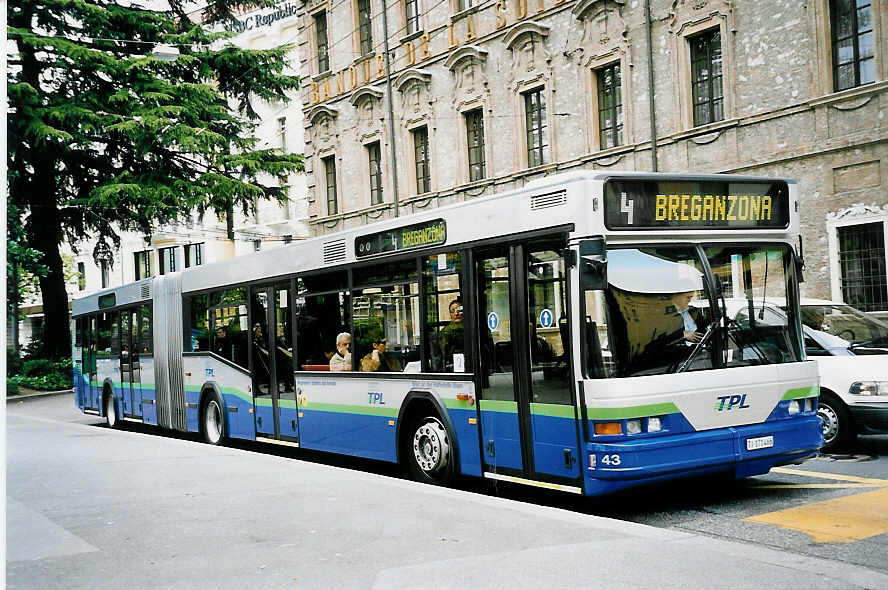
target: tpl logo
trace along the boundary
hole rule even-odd
[[[716,411],[730,411],[734,409],[748,409],[750,406],[746,404],[746,400],[747,394],[743,394],[741,395],[729,395],[717,397],[717,402],[715,406]]]

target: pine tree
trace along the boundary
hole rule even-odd
[[[103,0],[11,0],[7,6],[7,35],[14,47],[8,54],[8,199],[24,214],[24,246],[39,250],[46,272],[39,278],[45,317],[45,344],[48,357],[70,356],[68,304],[59,245],[64,241],[72,245],[87,236],[98,240],[94,255],[98,261],[119,245],[118,230],[149,232],[154,227],[195,211],[227,212],[235,206],[249,212],[258,199],[286,199],[279,182],[264,186],[262,179],[278,180],[302,168],[302,155],[260,148],[252,133],[258,117],[252,105],[253,100],[287,101],[287,93],[298,89],[298,77],[285,74],[290,45],[267,50],[242,50],[225,41],[231,34],[211,25],[233,19],[233,7],[272,6],[273,0],[248,1],[214,0],[203,10],[204,23],[195,23],[180,0],[171,0],[165,13]],[[157,44],[176,46],[181,54],[172,62],[151,55]]]

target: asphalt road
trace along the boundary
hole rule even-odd
[[[725,541],[725,555],[745,555],[747,564],[735,572],[728,558],[724,578],[704,577],[698,587],[721,587],[735,575],[734,587],[888,588],[888,437],[863,437],[853,455],[829,456],[739,482],[705,479],[647,487],[617,496],[585,499],[518,486],[465,480],[452,492],[402,481],[395,466],[269,445],[238,443],[214,450],[190,435],[165,433],[129,423],[121,434],[108,431],[98,417],[80,414],[69,395],[9,403],[7,582],[10,588],[65,587],[288,587],[317,587],[329,570],[282,579],[274,555],[286,542],[270,551],[264,567],[262,553],[246,557],[258,570],[233,574],[227,564],[196,564],[199,555],[213,555],[213,545],[229,543],[224,526],[248,517],[254,495],[256,515],[274,514],[274,501],[286,505],[301,493],[314,495],[308,514],[349,527],[332,535],[347,547],[310,555],[314,569],[344,557],[341,586],[370,587],[354,570],[374,562],[374,552],[387,556],[394,541],[373,537],[366,547],[355,546],[354,531],[364,524],[354,513],[331,511],[330,499],[316,490],[336,473],[361,497],[363,509],[384,511],[399,496],[421,516],[426,505],[430,521],[442,518],[436,497],[453,492],[462,507],[448,517],[470,512],[476,503],[487,507],[474,535],[462,536],[448,530],[448,523],[429,533],[436,549],[468,542],[480,543],[482,555],[492,544],[533,544],[499,520],[488,521],[491,506],[501,501],[534,515],[554,508],[560,522],[572,513],[584,525],[556,526],[545,520],[538,522],[538,535],[580,543],[571,531],[603,525],[608,535],[595,531],[591,536],[605,539],[622,527],[649,540],[660,529],[666,540],[699,543],[686,560],[692,570],[696,560],[713,561],[705,552]],[[781,585],[765,565],[783,560],[822,574],[823,586],[794,574]],[[242,494],[236,516],[205,502],[215,480],[225,495]],[[259,527],[235,535],[250,551],[266,547],[273,535]],[[477,571],[460,581],[466,587],[499,587]],[[445,577],[413,580],[410,585],[450,588],[454,579]],[[380,525],[416,550],[416,541],[389,522]],[[326,525],[318,524],[315,529],[293,531],[294,537],[321,536]],[[399,587],[396,578],[376,575],[374,587]],[[112,545],[114,560],[96,565],[96,551],[105,556]],[[272,583],[258,584],[266,567],[276,573]],[[266,469],[236,467],[233,460],[266,465]],[[392,482],[379,488],[369,476]],[[113,480],[114,473],[127,473],[126,482]],[[132,562],[140,578],[127,577]],[[577,566],[564,557],[568,575]],[[521,588],[528,579],[523,572],[516,582]],[[676,565],[659,563],[660,574]],[[286,481],[274,481],[275,473],[285,473]],[[59,480],[70,482],[65,490],[58,490]],[[657,587],[678,587],[657,579]],[[633,586],[622,579],[612,587]],[[227,561],[241,563],[240,553]],[[56,452],[41,452],[39,445]]]

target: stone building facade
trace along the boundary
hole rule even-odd
[[[298,11],[308,195],[308,225],[316,235],[410,212],[515,188],[544,175],[580,169],[752,174],[795,178],[801,186],[804,251],[807,262],[805,295],[843,299],[871,310],[888,310],[885,245],[888,231],[888,0],[630,0],[402,0],[390,3],[384,24],[381,0],[307,0]],[[387,24],[389,57],[386,61],[383,30]]]

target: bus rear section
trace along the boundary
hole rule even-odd
[[[801,345],[795,258],[791,247],[784,243],[713,242],[695,243],[610,244],[593,246],[607,272],[584,279],[581,316],[583,323],[581,399],[585,415],[582,424],[585,436],[584,479],[587,494],[606,493],[635,485],[689,475],[725,472],[740,478],[765,473],[774,466],[800,462],[816,455],[822,443],[821,425],[817,414],[818,374],[815,362],[805,361]],[[744,299],[751,308],[764,296],[785,296],[790,303],[786,318],[753,315],[741,325],[725,313],[725,296]]]

